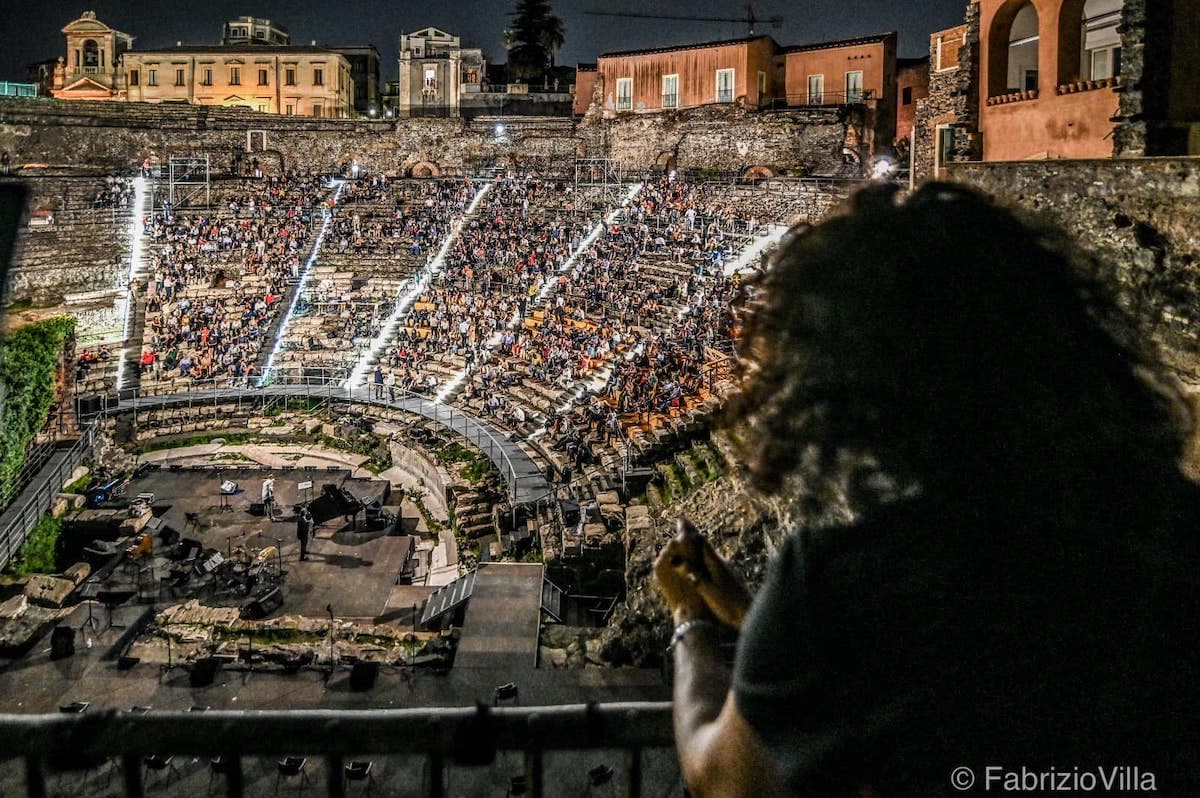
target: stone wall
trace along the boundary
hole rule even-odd
[[[834,108],[818,108],[766,113],[738,108],[707,106],[685,111],[637,114],[623,113],[606,120],[591,118],[582,126],[601,125],[608,142],[610,157],[621,164],[664,164],[673,157],[676,169],[696,168],[741,173],[758,164],[798,175],[831,174],[839,167],[846,136],[846,126]]]
[[[915,177],[919,180],[934,178],[935,152],[937,145],[937,129],[939,125],[950,125],[954,133],[953,160],[957,162],[976,160],[980,157],[982,148],[978,133],[980,9],[978,2],[969,2],[964,23],[966,40],[958,50],[959,66],[957,70],[944,72],[931,69],[929,95],[926,99],[918,101],[914,127],[915,137],[912,169]],[[934,45],[931,40],[931,63],[936,64],[937,56]]]
[[[831,174],[840,166],[845,124],[829,110],[749,111],[737,108],[705,108],[666,114],[623,115],[613,120],[527,117],[460,119],[414,119],[375,121],[320,119],[266,115],[242,109],[126,103],[81,102],[0,98],[0,151],[10,151],[15,163],[99,167],[126,173],[148,156],[164,163],[171,155],[210,154],[217,168],[226,171],[247,148],[249,131],[266,131],[264,164],[282,161],[284,169],[328,172],[353,159],[368,169],[406,175],[416,163],[431,163],[441,171],[482,171],[496,165],[517,165],[542,171],[568,171],[575,156],[611,156],[625,171],[653,167],[662,153],[674,154],[677,167],[739,171],[760,164],[780,173]]]
[[[1200,158],[1145,158],[1133,159],[951,164],[950,177],[976,186],[1056,224],[1073,235],[1080,244],[1116,268],[1118,296],[1161,345],[1172,366],[1188,381],[1200,380],[1200,281],[1196,266],[1200,257]]]

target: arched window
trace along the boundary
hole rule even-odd
[[[987,96],[991,97],[1018,91],[1032,91],[1038,88],[1038,75],[1040,33],[1037,9],[1030,0],[1007,0],[997,10],[991,21],[987,34],[987,65],[988,69]]]
[[[98,45],[96,41],[90,39],[83,42],[83,66],[86,68],[90,67],[97,68],[100,66],[100,55]]]
[[[1027,2],[1016,13],[1010,30],[1008,44],[1008,63],[1006,87],[1009,91],[1036,91],[1038,87],[1039,29],[1037,12],[1032,3]]]

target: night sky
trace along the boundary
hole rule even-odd
[[[27,64],[63,55],[64,43],[61,28],[87,10],[94,10],[100,20],[135,37],[135,50],[184,44],[219,43],[223,22],[241,15],[267,17],[289,28],[293,43],[348,44],[373,43],[381,51],[383,80],[395,79],[399,33],[432,25],[462,36],[466,45],[480,46],[494,63],[506,60],[501,37],[515,0],[484,0],[472,3],[444,2],[420,3],[409,0],[93,0],[69,0],[46,7],[9,0],[0,0],[0,80],[25,81]],[[920,56],[928,53],[928,34],[962,22],[967,0],[856,0],[809,0],[805,4],[773,0],[753,6],[757,17],[784,16],[783,27],[774,29],[764,22],[755,32],[770,34],[784,46],[898,30],[901,56]],[[728,17],[745,16],[744,3],[705,0],[647,3],[642,0],[551,0],[551,6],[566,21],[566,45],[558,55],[560,65],[594,61],[600,52],[744,36],[747,26],[734,23],[703,23],[585,16],[584,10],[625,11]]]

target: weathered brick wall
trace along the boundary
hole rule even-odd
[[[762,113],[740,109],[706,108],[671,114],[625,115],[613,120],[590,119],[581,123],[565,118],[507,118],[499,134],[496,119],[423,119],[368,121],[269,116],[243,110],[208,107],[0,99],[0,151],[9,150],[15,162],[98,167],[125,172],[151,155],[164,161],[171,155],[209,154],[221,170],[229,167],[238,153],[246,151],[248,131],[266,131],[266,148],[279,154],[286,168],[325,172],[353,159],[369,169],[401,174],[422,161],[443,169],[472,171],[498,164],[518,164],[532,169],[568,171],[576,155],[611,155],[624,170],[650,168],[663,151],[676,155],[678,168],[709,168],[732,171],[760,165],[795,173],[833,173],[840,162],[845,126],[834,112],[804,110]]]
[[[950,165],[950,178],[971,184],[1064,227],[1080,244],[1116,268],[1118,295],[1162,346],[1169,359],[1181,374],[1191,379],[1200,378],[1200,240],[1200,158],[1147,158],[1137,159],[1058,161],[989,164],[971,163]]]

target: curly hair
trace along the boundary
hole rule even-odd
[[[1174,468],[1191,422],[1173,382],[1134,325],[1095,276],[1102,266],[1070,244],[1061,233],[1025,222],[969,187],[933,182],[899,204],[894,186],[876,186],[857,193],[847,214],[789,233],[768,271],[751,285],[745,332],[740,344],[742,392],[727,408],[726,426],[737,426],[753,483],[762,490],[773,491],[815,446],[826,466],[843,451],[870,452],[887,471],[915,480],[922,490],[991,506],[1082,495],[1066,485],[1112,490],[1129,473],[1146,476]]]

